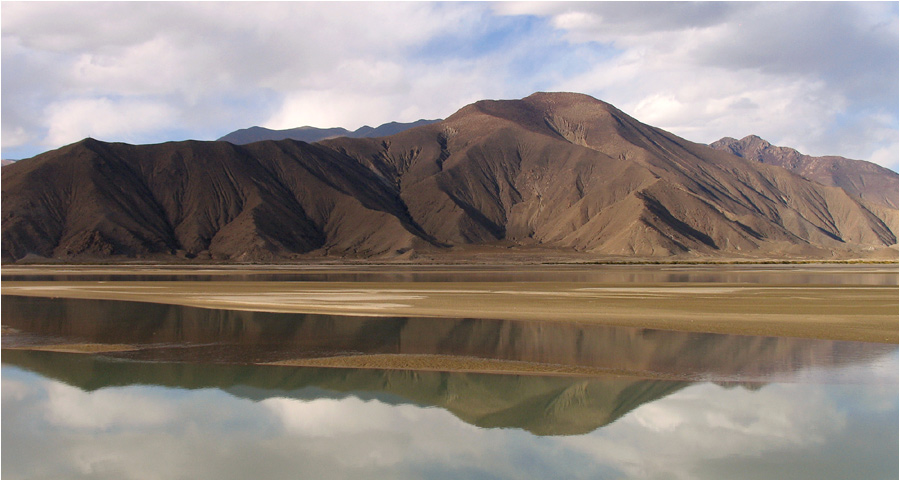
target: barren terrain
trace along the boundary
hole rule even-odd
[[[22,267],[4,269],[4,276],[16,275],[17,280],[3,281],[2,294],[7,295],[138,301],[233,310],[375,316],[409,316],[443,318],[472,318],[589,323],[680,331],[898,343],[896,265],[831,265],[793,268],[807,273],[799,279],[791,269],[731,268],[722,265],[680,269],[681,275],[701,273],[700,281],[677,282],[663,281],[651,274],[660,270],[646,266],[632,270],[614,270],[604,279],[595,266],[559,268],[495,267],[493,271],[506,273],[493,281],[469,281],[492,270],[486,266],[475,271],[448,267],[415,270],[372,266],[323,269],[335,276],[358,274],[362,280],[286,281],[252,280],[252,274],[292,271],[263,267],[259,272],[251,268],[196,269],[176,268],[174,272],[189,273],[218,272],[222,280],[121,280],[19,280],[30,276],[39,279],[76,271],[83,276],[90,272],[148,273],[147,268],[107,267],[90,268]],[[446,281],[370,280],[379,276],[414,279],[417,271],[419,276],[444,274]],[[537,281],[517,280],[516,274],[529,271]],[[309,275],[318,271],[302,269],[293,272]],[[242,278],[228,280],[223,272]]]

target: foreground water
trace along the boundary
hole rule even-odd
[[[898,474],[898,359],[896,346],[885,344],[672,332],[561,323],[529,323],[480,319],[370,318],[241,312],[144,303],[3,296],[2,477],[8,478],[609,478],[896,478]],[[401,356],[424,352],[470,359],[502,359],[528,366],[550,366],[561,372],[591,369],[618,375],[526,375],[277,366],[256,363],[321,356],[386,354]],[[131,349],[95,355],[47,351],[101,345],[122,345]]]
[[[13,478],[608,478],[896,478],[898,474],[897,353],[895,349],[862,363],[794,371],[805,382],[739,383],[689,382],[617,377],[586,378],[312,368],[125,361],[76,354],[6,350],[2,357],[2,477]]]
[[[888,478],[898,478],[898,352],[895,344],[680,332],[579,323],[410,317],[364,317],[236,311],[140,302],[3,295],[2,302],[2,478]],[[896,268],[883,272],[860,271],[842,278],[823,270],[783,273],[800,282],[896,285]],[[785,278],[768,271],[738,270],[739,282],[783,282]],[[684,271],[665,282],[710,282],[703,269]],[[372,367],[366,369],[293,366],[325,359]],[[425,362],[418,370],[377,368],[387,359],[393,366]],[[662,275],[646,269],[635,275]],[[613,270],[619,276],[637,271]]]

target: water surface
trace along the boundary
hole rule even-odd
[[[375,317],[277,313],[200,308],[157,303],[3,295],[2,300],[2,478],[761,478],[896,479],[898,475],[898,352],[895,344],[681,332],[558,321],[521,321],[475,318]],[[556,267],[532,271],[422,268],[387,273],[372,269],[253,274],[239,272],[196,274],[196,280],[476,281],[503,282],[597,282],[798,284],[896,286],[896,268],[828,266],[759,268],[606,266],[597,270]],[[270,364],[374,356],[460,359],[451,372],[438,362],[424,370],[399,370],[301,367]],[[191,280],[183,275],[158,270],[126,275],[95,273],[107,280]],[[472,360],[500,363],[504,374],[464,368]],[[86,280],[77,270],[64,280]]]
[[[608,377],[584,378],[424,372],[127,361],[77,354],[4,350],[2,371],[3,419],[2,475],[6,478],[186,478],[783,478],[896,478],[898,474],[898,384],[883,380],[897,374],[897,350],[863,364],[824,369],[824,374],[800,382],[713,383]]]
[[[360,266],[181,266],[6,266],[0,280],[7,281],[201,281],[342,282],[569,282],[625,284],[684,283],[710,283],[792,285],[898,285],[897,265],[804,264],[800,265],[674,265],[584,265],[472,266],[460,265],[436,266],[432,265]]]

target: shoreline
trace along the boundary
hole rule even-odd
[[[386,282],[216,281],[3,281],[2,295],[132,301],[229,310],[381,317],[474,318],[551,322],[574,322],[675,331],[892,343],[898,344],[898,291],[896,286],[833,285],[755,285],[720,283],[692,283],[608,284],[584,282]]]
[[[269,268],[286,269],[382,267],[387,268],[420,267],[479,267],[487,269],[494,267],[541,267],[620,266],[710,266],[832,265],[900,265],[900,259],[711,259],[655,260],[651,259],[631,260],[561,260],[557,261],[523,260],[492,260],[488,263],[474,259],[464,259],[408,261],[377,260],[377,259],[315,258],[307,259],[266,262],[235,262],[229,261],[177,262],[154,260],[116,260],[108,262],[99,261],[19,262],[5,262],[0,265],[1,269],[107,268],[129,268],[152,267],[164,269],[201,269],[208,268],[251,269],[255,270]]]

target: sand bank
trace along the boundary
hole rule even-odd
[[[896,286],[784,285],[752,285],[717,283],[620,284],[616,285],[573,282],[294,282],[215,281],[201,282],[9,281],[2,284],[2,293],[12,295],[153,302],[206,308],[367,316],[398,316],[476,318],[596,323],[609,325],[698,332],[797,337],[891,343],[898,343],[898,290]]]

